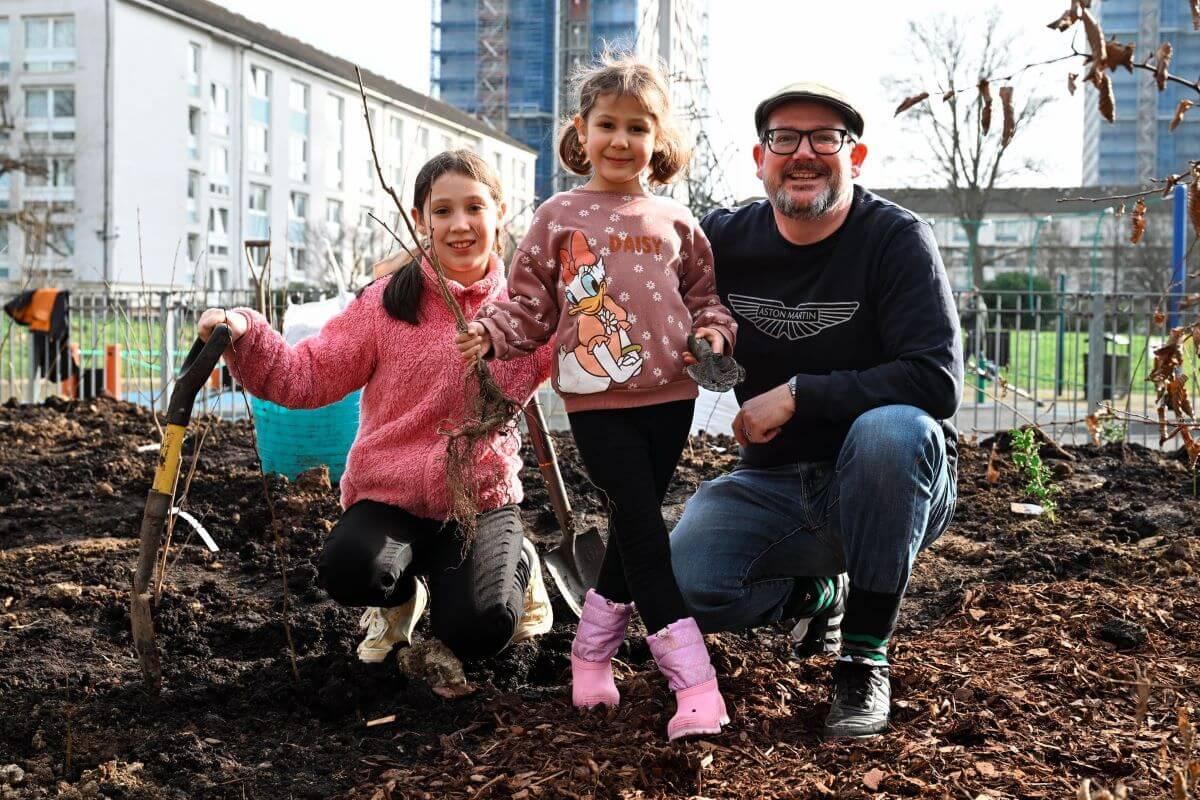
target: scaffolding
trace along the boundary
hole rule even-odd
[[[479,0],[478,17],[479,50],[477,62],[478,114],[483,120],[499,131],[505,131],[507,127],[508,94],[507,89],[508,61],[508,0]]]

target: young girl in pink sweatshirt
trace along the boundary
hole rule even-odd
[[[456,321],[442,299],[430,264],[413,262],[370,284],[316,335],[290,347],[259,313],[247,308],[206,310],[198,323],[202,339],[221,321],[232,327],[234,343],[224,356],[237,379],[254,395],[291,408],[319,408],[362,387],[360,426],[340,483],[343,514],[324,545],[319,567],[319,583],[338,603],[369,607],[360,622],[367,633],[357,652],[363,661],[382,661],[397,642],[407,642],[430,597],[433,633],[462,658],[490,656],[512,642],[547,631],[552,619],[536,552],[524,535],[516,504],[522,499],[518,437],[511,431],[499,432],[480,449],[477,475],[502,476],[481,490],[482,509],[476,534],[464,561],[458,529],[444,525],[451,507],[444,466],[447,438],[437,430],[463,415],[465,366],[452,344]],[[441,153],[425,164],[416,177],[412,215],[420,234],[431,242],[454,298],[468,318],[487,305],[507,299],[501,260],[497,254],[497,226],[505,211],[498,177],[483,159],[468,150]],[[493,375],[507,396],[523,402],[548,375],[552,349],[545,346],[530,360],[494,365]]]
[[[690,152],[672,119],[667,88],[660,72],[630,56],[610,57],[580,77],[580,110],[560,133],[559,154],[567,169],[590,178],[582,187],[554,195],[541,206],[509,269],[509,300],[486,303],[458,342],[466,359],[493,355],[502,362],[530,354],[555,337],[554,386],[564,400],[574,438],[591,480],[606,496],[610,520],[609,544],[596,587],[587,594],[572,649],[572,697],[576,707],[619,702],[610,662],[623,639],[635,603],[647,627],[649,648],[676,695],[678,708],[668,725],[668,738],[717,732],[729,721],[701,631],[687,610],[673,574],[661,504],[689,433],[697,387],[683,369],[689,333],[706,339],[717,354],[732,347],[736,324],[716,296],[709,244],[690,211],[670,198],[649,194],[641,184],[647,170],[651,184],[666,184],[686,166]]]

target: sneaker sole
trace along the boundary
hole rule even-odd
[[[524,617],[514,633],[512,643],[519,643],[547,633],[552,629],[554,620],[549,596],[545,586],[540,560],[535,548],[531,547],[532,555],[532,563],[529,579],[529,585],[533,587],[532,600],[534,606],[545,609],[546,614],[544,620],[532,626],[524,626]]]

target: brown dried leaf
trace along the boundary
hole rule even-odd
[[[1163,197],[1169,197],[1175,187],[1183,177],[1181,174],[1171,174],[1164,179],[1164,188]]]
[[[1188,192],[1188,209],[1189,217],[1196,235],[1200,237],[1200,182],[1200,166],[1193,166],[1191,172],[1192,181],[1189,185]]]
[[[989,133],[991,123],[993,99],[990,92],[990,85],[987,79],[981,79],[978,84],[978,88],[980,99],[982,105],[980,113],[980,122],[981,130],[985,135]]]
[[[1094,69],[1098,69],[1107,62],[1106,53],[1106,44],[1101,26],[1089,10],[1085,8],[1080,10],[1080,18],[1083,23],[1088,43],[1091,49],[1091,58],[1094,65]]]
[[[1172,787],[1174,800],[1188,800],[1188,791],[1186,778],[1182,770],[1175,768],[1172,775]]]
[[[1140,731],[1147,714],[1151,688],[1149,680],[1141,666],[1137,665],[1135,669],[1135,695],[1137,703],[1135,713],[1135,730]]]
[[[1155,325],[1161,325],[1165,323],[1166,319],[1166,314],[1160,309],[1156,309],[1153,319]]]
[[[945,92],[942,97],[943,102],[947,102],[955,96],[958,91],[954,89],[950,89]]]
[[[1048,28],[1061,32],[1068,30],[1078,19],[1077,15],[1074,8],[1068,8],[1061,16],[1047,25]]]
[[[1076,92],[1077,88],[1078,73],[1068,73],[1067,80],[1067,85],[1069,93],[1073,96]]]
[[[1200,0],[1190,0],[1190,5],[1194,30],[1200,31]]]
[[[1101,426],[1098,414],[1094,412],[1085,416],[1085,422],[1094,445],[1099,446],[1103,443],[1100,438]]]
[[[1013,102],[1013,87],[1009,86],[1005,86],[1000,88],[999,92],[1002,104],[1003,116],[1002,147],[1007,147],[1014,137],[1016,130],[1016,117]]]
[[[999,470],[997,466],[998,452],[998,439],[993,444],[991,448],[986,469],[985,477],[987,482],[993,485],[998,484],[1001,478]]]
[[[1146,219],[1146,205],[1143,198],[1138,198],[1131,216],[1132,230],[1130,240],[1131,244],[1138,244],[1142,239],[1146,229],[1147,224]]]
[[[1155,77],[1156,83],[1160,92],[1165,89],[1169,65],[1172,57],[1172,45],[1168,42],[1163,42],[1159,47],[1155,54]]]
[[[882,770],[876,767],[864,774],[862,778],[863,785],[869,790],[873,792],[878,790],[880,784],[887,774]]]
[[[1114,38],[1106,41],[1104,64],[1105,68],[1112,72],[1119,66],[1124,66],[1131,74],[1133,69],[1133,60],[1135,45],[1125,45]]]
[[[1099,96],[1099,110],[1101,114],[1107,121],[1111,123],[1115,121],[1115,99],[1112,86],[1111,81],[1107,73],[1097,73],[1096,83]]]
[[[1169,125],[1169,131],[1173,132],[1181,123],[1185,114],[1195,103],[1187,99],[1182,99],[1179,104]]]
[[[915,105],[929,98],[929,92],[923,92],[906,98],[905,98],[895,111],[893,116],[897,116],[906,111]]]

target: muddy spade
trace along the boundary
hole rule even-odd
[[[547,427],[536,393],[524,409],[531,442],[549,494],[551,505],[561,530],[561,543],[544,554],[545,565],[567,604],[577,617],[581,612],[586,592],[595,585],[605,553],[605,544],[595,526],[577,534],[572,513],[552,444],[546,432]]]
[[[189,351],[177,378],[169,401],[164,432],[152,486],[148,493],[141,525],[138,561],[133,578],[131,601],[131,619],[133,639],[139,658],[146,688],[156,695],[161,689],[161,660],[155,639],[151,610],[150,582],[154,566],[157,562],[166,520],[171,511],[181,461],[182,447],[195,399],[230,342],[231,334],[228,325],[218,324],[206,344],[198,338]]]

